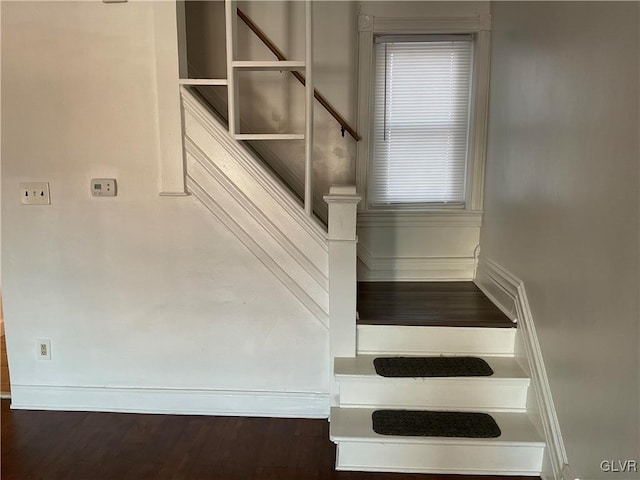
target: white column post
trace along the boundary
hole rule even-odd
[[[184,174],[183,141],[180,92],[178,83],[179,73],[178,23],[176,1],[153,2],[154,37],[157,90],[158,128],[161,179],[160,194],[167,196],[186,195]]]
[[[228,102],[228,121],[229,131],[232,136],[240,133],[238,85],[237,77],[233,65],[237,51],[237,8],[235,0],[225,0],[226,47],[227,63],[227,80]]]
[[[307,0],[305,7],[306,40],[305,45],[305,88],[306,110],[305,135],[305,189],[304,204],[306,213],[311,216],[313,213],[313,137],[314,112],[314,94],[313,71],[313,18],[312,11],[313,7],[312,0]]]
[[[323,196],[328,205],[329,238],[329,299],[330,331],[330,347],[331,359],[338,357],[354,357],[356,352],[356,301],[357,289],[356,266],[357,257],[356,248],[357,243],[356,228],[357,206],[361,199],[356,193],[356,186],[331,186],[329,195]]]
[[[177,0],[176,5],[178,36],[178,49],[179,71],[179,79],[185,79],[189,78],[188,65],[188,60],[186,22],[186,11],[185,0]]]
[[[328,207],[329,274],[329,370],[330,400],[331,407],[338,405],[338,386],[333,374],[334,368],[334,358],[339,357],[356,357],[356,319],[357,281],[356,273],[357,251],[357,239],[356,230],[357,208],[361,198],[356,192],[356,186],[331,186],[329,194],[323,197]]]

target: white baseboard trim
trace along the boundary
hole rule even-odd
[[[182,389],[62,386],[26,385],[12,385],[12,409],[34,410],[87,411],[134,413],[234,416],[298,418],[329,418],[329,393],[285,392]]]
[[[546,441],[545,464],[550,466],[549,472],[543,472],[542,479],[551,478],[555,480],[573,480],[578,477],[565,477],[566,472],[570,472],[567,457],[542,355],[535,328],[533,317],[523,282],[497,263],[481,255],[479,261],[474,282],[505,314],[518,323],[518,340],[524,354],[522,359],[527,364],[522,366],[530,373],[536,403],[535,410],[530,412],[533,421],[543,432]]]
[[[475,259],[471,257],[374,257],[371,252],[362,245],[358,243],[358,280],[363,281],[472,281],[475,267]]]
[[[432,476],[437,475],[460,476],[503,476],[507,478],[511,476],[530,476],[535,480],[535,472],[527,471],[500,470],[496,469],[481,469],[445,468],[418,468],[404,467],[400,468],[396,467],[370,467],[358,465],[356,466],[342,466],[336,467],[336,471],[353,471],[370,472],[374,473],[379,472],[383,472],[418,475],[420,474]]]

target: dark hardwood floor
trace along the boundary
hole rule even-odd
[[[9,410],[9,401],[1,400],[1,479],[6,480],[168,480],[236,480],[316,479],[349,480],[432,480],[445,479],[494,480],[507,477],[420,475],[338,472],[334,471],[335,447],[328,439],[328,424],[327,420],[130,414]],[[536,477],[508,477],[511,480],[530,480]]]
[[[358,301],[359,324],[396,325],[497,327],[511,327],[515,326],[478,288],[473,282],[358,282]]]

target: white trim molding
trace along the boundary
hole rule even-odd
[[[249,143],[250,148],[268,165],[281,177],[284,182],[289,188],[301,201],[304,193],[304,178],[297,172],[293,170],[289,164],[281,159],[270,147],[268,141],[251,140]],[[227,98],[222,98],[216,90],[212,89],[203,89],[196,92],[217,112],[222,116],[221,112],[227,112]],[[326,223],[328,216],[327,204],[324,202],[322,193],[316,190],[313,193],[313,198],[314,212]],[[252,131],[251,127],[244,118],[240,118],[240,131]],[[190,64],[189,71],[196,75],[200,75],[198,69]]]
[[[183,99],[185,123],[185,143],[187,166],[187,186],[190,192],[234,234],[282,283],[316,318],[324,327],[328,328],[329,296],[328,270],[329,266],[327,233],[319,223],[304,213],[302,207],[283,185],[247,150],[234,140],[223,125],[187,90],[183,88]]]
[[[446,33],[453,34],[475,32],[480,30],[480,16],[475,17],[427,18],[394,18],[374,17],[372,30],[374,34],[441,34]]]
[[[329,244],[329,270],[330,276],[329,289],[330,309],[329,348],[330,346],[329,367],[330,401],[332,406],[338,404],[339,390],[333,374],[334,358],[339,357],[356,357],[357,329],[356,323],[357,315],[357,244],[356,227],[357,205],[360,200],[360,196],[356,194],[356,187],[348,185],[332,185],[328,195],[323,197],[328,206],[329,216],[328,234]]]
[[[567,480],[574,480],[575,477],[564,477],[570,471],[566,453],[546,371],[534,324],[534,319],[529,304],[524,283],[503,267],[491,260],[480,255],[476,274],[475,283],[498,307],[514,321],[518,322],[515,357],[531,378],[532,393],[527,409],[533,422],[543,433],[546,441],[545,468],[542,475],[542,479]]]
[[[480,30],[475,34],[474,65],[472,88],[470,145],[469,149],[468,182],[470,186],[467,193],[467,208],[473,211],[483,211],[484,187],[484,181],[486,158],[488,125],[490,70],[490,30]]]
[[[335,185],[330,188],[329,194],[323,197],[329,208],[329,266],[330,280],[329,284],[330,306],[330,348],[331,358],[340,357],[354,357],[356,353],[357,281],[357,259],[356,212],[360,197],[356,192],[355,186],[341,185]]]
[[[175,0],[166,2],[153,2],[153,10],[155,61],[155,71],[157,110],[157,137],[160,161],[160,196],[185,196],[185,174],[183,141],[181,118],[181,103],[178,82],[179,76],[179,48],[178,41],[179,33],[178,12]]]
[[[473,84],[471,112],[471,129],[469,143],[468,175],[465,211],[481,212],[483,208],[483,190],[486,148],[490,61],[490,32],[491,22],[490,15],[467,17],[439,18],[389,18],[360,15],[358,21],[359,35],[357,128],[363,139],[356,145],[356,183],[358,192],[363,198],[358,211],[377,215],[378,211],[369,207],[368,192],[369,162],[371,146],[371,125],[373,94],[374,68],[373,47],[375,35],[390,34],[418,34],[467,33],[474,36],[474,51]],[[420,212],[422,216],[438,215],[443,209],[436,208]],[[393,216],[395,211],[386,211],[380,215]]]
[[[329,393],[218,390],[208,389],[185,389],[75,386],[25,385],[12,385],[12,409],[35,410],[89,411],[108,412],[202,415],[213,415],[302,418],[327,418],[329,413]]]
[[[252,235],[234,220],[234,215],[228,213],[225,208],[220,205],[191,175],[187,175],[187,186],[194,196],[242,242],[248,250],[256,256],[269,271],[271,271],[294,296],[302,304],[309,310],[324,327],[328,328],[329,320],[326,306],[320,305],[316,302],[312,295],[308,294],[305,288],[299,285],[297,279],[292,277],[274,256],[262,247],[263,243],[255,241]],[[225,184],[216,177],[217,187],[225,189]]]
[[[251,156],[252,155],[230,136],[225,128],[217,122],[214,115],[194,97],[192,93],[183,87],[182,92],[184,108],[190,111],[202,125],[204,129],[230,153],[234,156],[251,177],[255,181],[268,192],[289,215],[295,218],[296,222],[326,251],[328,251],[327,236],[327,231],[318,221],[303,212],[301,203],[291,195],[287,187],[270,173],[267,168],[263,166]]]
[[[475,211],[459,210],[461,211],[441,212],[436,212],[426,215],[420,212],[396,212],[382,211],[374,213],[368,212],[363,212],[359,213],[357,223],[358,227],[446,227],[481,227],[483,211]]]
[[[475,257],[375,257],[363,244],[358,244],[358,279],[363,281],[472,281],[475,265]]]

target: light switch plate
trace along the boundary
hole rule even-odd
[[[21,203],[25,205],[46,205],[50,204],[50,197],[49,182],[24,182],[20,183]]]
[[[116,196],[117,190],[116,180],[114,179],[97,178],[91,180],[91,191],[93,196]]]

